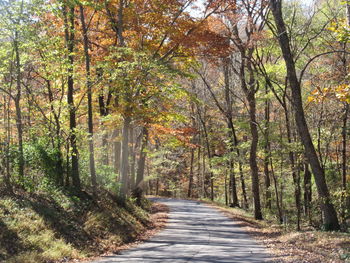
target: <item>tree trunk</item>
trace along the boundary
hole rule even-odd
[[[202,197],[204,196],[204,192],[202,187],[203,183],[203,179],[201,175],[201,147],[198,147],[197,156],[197,187],[198,197]],[[198,139],[198,145],[201,145],[201,140],[200,131],[197,132],[199,132]]]
[[[300,184],[300,170],[298,167],[298,172],[296,169],[294,153],[291,149],[288,154],[290,162],[291,169],[294,187],[294,196],[297,213],[297,231],[300,231],[300,226],[301,206],[301,201],[300,193],[301,195]],[[292,137],[290,120],[286,101],[284,101],[283,108],[284,109],[286,126],[287,136],[288,143],[291,145],[293,141],[292,142]]]
[[[68,14],[66,5],[63,9],[64,15],[65,33],[65,37],[68,55],[69,66],[68,69],[67,84],[68,88],[67,95],[67,101],[69,108],[69,122],[70,134],[69,134],[71,150],[70,155],[72,165],[71,170],[71,176],[73,185],[76,191],[81,191],[81,186],[79,172],[78,153],[76,133],[76,109],[74,105],[74,79],[73,75],[74,59],[74,48],[75,34],[74,7],[69,7],[69,12]]]
[[[283,218],[282,211],[279,198],[278,187],[277,179],[274,171],[272,158],[270,158],[271,174],[273,179],[274,185],[275,194],[276,200],[276,204],[278,215],[279,221],[281,225],[283,222]]]
[[[114,173],[118,175],[119,173],[120,168],[121,148],[121,144],[119,140],[120,131],[119,129],[115,129],[113,137],[113,141],[114,159]]]
[[[349,108],[349,104],[347,103],[346,102],[343,119],[342,136],[342,189],[344,193],[343,192],[342,199],[342,205],[341,218],[344,219],[346,218],[347,205],[349,202],[349,197],[343,197],[346,193],[347,189],[347,141],[347,124]],[[348,10],[350,9],[349,4],[347,4]]]
[[[254,49],[250,47],[247,52],[244,50],[241,51],[241,60],[239,72],[238,72],[240,80],[241,87],[245,95],[246,99],[248,103],[248,107],[250,126],[250,130],[252,139],[250,149],[249,163],[251,172],[252,188],[254,208],[254,215],[255,219],[260,220],[262,219],[261,204],[260,199],[259,178],[259,174],[257,162],[257,150],[259,137],[256,116],[256,101],[255,97],[256,89],[256,81],[255,79],[251,60]],[[247,69],[249,74],[248,83],[246,81],[246,75],[245,70]]]
[[[131,121],[131,118],[127,115],[124,119],[123,129],[123,133],[121,159],[121,197],[125,199],[128,194],[129,188],[129,172],[128,174],[129,166],[129,133]]]
[[[229,190],[227,186],[227,170],[225,169],[224,185],[224,189],[225,201],[225,205],[228,206],[230,200],[229,199],[228,194],[228,190]]]
[[[23,182],[24,178],[24,163],[23,140],[23,133],[22,114],[20,102],[21,102],[21,68],[20,55],[18,39],[18,32],[16,29],[15,34],[15,38],[13,43],[14,45],[15,56],[16,64],[15,62],[16,68],[16,83],[17,93],[15,97],[16,122],[18,141],[18,173],[20,181]]]
[[[134,186],[133,191],[133,195],[136,197],[138,205],[141,205],[141,202],[143,194],[145,190],[145,184],[144,175],[146,160],[147,154],[146,150],[148,143],[148,131],[146,127],[143,127],[142,130],[141,141],[142,139],[140,153],[137,167],[135,188]]]
[[[146,148],[147,150],[148,140],[148,131],[146,127],[143,127],[142,132],[142,141],[141,145],[140,154],[137,167],[137,173],[135,189],[139,189],[139,191],[143,192],[144,188],[144,174],[146,159],[147,155]]]
[[[5,96],[4,99],[4,124],[6,131],[6,147],[5,151],[6,157],[5,164],[6,168],[5,180],[6,188],[11,194],[12,192],[11,178],[10,163],[10,145],[11,141],[10,122],[10,104],[11,98],[10,95],[7,101],[6,100]]]
[[[307,162],[305,162],[304,165],[304,206],[305,214],[308,215],[309,213],[311,202],[312,195],[311,188],[311,174],[309,168],[309,166]]]
[[[271,210],[272,206],[271,203],[271,193],[270,188],[271,184],[269,170],[269,162],[271,150],[270,152],[270,143],[269,139],[270,133],[269,135],[270,129],[270,102],[266,97],[265,106],[265,124],[266,126],[264,135],[265,139],[264,146],[264,164],[265,184],[265,200],[266,198],[265,207],[270,210]],[[265,94],[267,95],[268,93],[268,89],[266,86]]]
[[[324,214],[324,225],[327,230],[338,230],[340,228],[337,215],[333,205],[331,201],[329,191],[326,182],[323,169],[322,168],[312,141],[305,117],[303,108],[300,83],[297,77],[293,56],[290,47],[289,39],[282,15],[282,8],[280,0],[271,0],[270,2],[272,11],[276,25],[278,38],[287,69],[288,80],[292,91],[292,100],[294,108],[295,119],[301,141],[304,146],[307,158],[311,166],[314,176],[319,196],[322,202],[321,207]]]
[[[86,84],[88,103],[88,130],[89,134],[88,138],[89,142],[89,163],[91,182],[93,193],[95,196],[97,193],[97,187],[96,170],[95,166],[94,147],[94,143],[93,136],[94,132],[93,123],[92,98],[92,85],[91,81],[90,62],[89,45],[87,28],[86,26],[83,6],[80,4],[80,17],[83,34],[83,41],[85,61],[86,79]]]
[[[99,108],[99,112],[101,117],[105,117],[108,116],[109,112],[109,107],[111,102],[112,94],[110,90],[109,89],[108,95],[106,100],[103,94],[104,93],[100,93],[98,97]],[[102,122],[102,164],[106,166],[109,164],[108,147],[108,139],[107,141],[108,134],[105,127],[104,126]],[[117,97],[114,99],[117,100]]]
[[[129,151],[130,151],[129,155],[131,160],[130,167],[130,189],[134,189],[136,184],[135,172],[136,158],[136,149],[138,144],[139,146],[139,142],[135,142],[134,133],[134,128],[132,124],[130,127],[129,135],[130,139],[130,144]],[[137,140],[139,140],[138,138]]]
[[[214,176],[212,170],[212,165],[211,160],[212,156],[211,154],[209,138],[206,126],[204,122],[202,122],[203,126],[203,129],[205,138],[206,148],[208,156],[209,172],[210,193],[210,198],[213,202],[214,198]]]
[[[231,206],[233,207],[237,207],[239,206],[237,194],[236,180],[235,175],[234,169],[234,165],[233,156],[235,149],[239,158],[239,152],[237,139],[234,132],[235,132],[233,121],[233,111],[232,104],[233,104],[230,93],[230,72],[229,68],[230,60],[231,59],[227,58],[224,61],[223,68],[224,72],[225,90],[226,112],[226,116],[227,126],[229,130],[228,134],[229,140],[229,152],[230,150],[229,157],[229,173],[231,193],[232,197],[232,201]]]
[[[194,155],[194,148],[191,148],[191,153],[190,164],[189,181],[188,186],[188,190],[187,197],[190,198],[192,197],[193,181],[193,171]]]
[[[257,157],[258,135],[258,131],[256,121],[256,108],[255,99],[253,94],[249,94],[248,98],[249,108],[250,122],[250,126],[252,138],[249,161],[251,170],[252,184],[252,188],[254,203],[254,213],[255,219],[261,220],[263,218],[262,216],[260,202],[259,179],[258,169],[257,162]]]

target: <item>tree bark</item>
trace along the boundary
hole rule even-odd
[[[288,80],[292,93],[292,98],[294,109],[296,123],[299,135],[304,146],[307,158],[311,166],[314,176],[318,192],[322,203],[321,208],[324,214],[324,221],[325,229],[330,230],[338,230],[340,228],[337,215],[333,205],[331,201],[329,191],[326,182],[323,169],[322,168],[312,141],[305,117],[303,108],[300,83],[297,77],[294,59],[291,50],[289,37],[287,33],[282,14],[281,0],[271,0],[270,4],[276,25],[278,38],[281,50],[286,64]]]

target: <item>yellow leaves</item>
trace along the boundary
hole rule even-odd
[[[350,101],[350,96],[349,98],[350,92],[349,94],[350,89],[349,85],[343,84],[336,87],[335,91],[335,95],[337,99],[343,102],[345,102],[349,103]]]
[[[315,99],[313,96],[308,96],[308,100],[307,98],[308,102],[312,102],[316,100]]]
[[[307,99],[310,104],[312,102],[319,103],[325,99],[325,95],[327,95],[322,91],[326,91],[326,93],[328,89],[326,88],[322,90],[322,89],[318,87],[312,91],[310,97],[309,95]]]
[[[350,29],[346,20],[347,19],[339,19],[339,20],[335,22],[336,21],[331,22],[329,27],[327,27],[328,30],[335,33],[336,37],[337,37],[338,41],[343,42],[349,42],[350,38]]]
[[[310,104],[312,102],[319,103],[326,99],[327,98],[335,98],[340,101],[350,103],[350,86],[347,84],[342,84],[340,85],[331,87],[327,87],[322,89],[318,87],[312,91],[310,96],[308,96],[307,100]]]
[[[329,27],[327,29],[330,31],[334,32],[338,32],[339,28],[339,23],[337,23],[333,21],[334,22],[331,22]],[[342,25],[344,22],[343,20]]]

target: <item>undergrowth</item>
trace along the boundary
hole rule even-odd
[[[0,193],[0,262],[17,263],[63,262],[75,258],[84,258],[99,255],[106,252],[111,252],[118,247],[133,240],[150,225],[149,214],[150,204],[144,199],[143,204],[144,208],[136,206],[133,200],[121,201],[114,195],[106,191],[101,191],[97,199],[86,193],[75,194],[55,188],[48,189],[31,192],[15,189],[12,194]]]

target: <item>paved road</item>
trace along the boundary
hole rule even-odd
[[[120,255],[108,256],[91,263],[137,262],[152,263],[157,262],[182,263],[186,262],[205,263],[213,262],[224,263],[255,263],[268,262],[269,257],[264,247],[260,245],[244,232],[236,221],[234,222],[221,213],[216,210],[198,202],[192,201],[172,199],[153,199],[156,201],[168,205],[170,209],[168,226],[162,231],[149,240],[132,249],[124,251]]]

